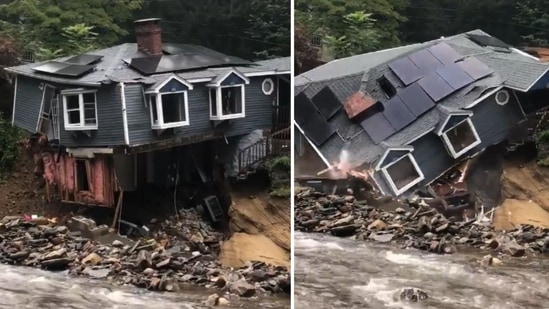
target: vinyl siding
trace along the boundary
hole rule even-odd
[[[14,113],[14,125],[21,128],[29,131],[33,133],[36,131],[43,93],[43,91],[39,88],[42,81],[35,79],[22,76],[17,76],[18,79],[16,93],[16,99]]]

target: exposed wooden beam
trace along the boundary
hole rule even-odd
[[[163,140],[141,145],[130,147],[128,152],[133,154],[138,153],[149,152],[159,150],[167,149],[179,146],[191,144],[206,141],[214,140],[218,139],[222,139],[225,135],[220,133],[209,133],[207,134],[198,134],[194,135],[177,137]]]

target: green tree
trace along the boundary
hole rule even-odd
[[[330,35],[327,35],[324,41],[327,46],[335,58],[340,58],[368,52],[378,49],[380,45],[379,37],[380,36],[374,26],[375,20],[371,18],[371,15],[364,12],[354,12],[343,17],[343,24],[347,25],[343,29],[345,34],[338,37]]]
[[[263,43],[263,49],[255,53],[261,58],[265,58],[290,55],[291,31],[291,15],[290,0],[252,0],[248,2],[250,13],[249,21],[250,26],[246,32],[251,38]]]
[[[525,27],[525,33],[524,38],[531,41],[540,41],[546,44],[549,39],[549,0],[523,0],[521,1],[517,1],[517,7],[518,13],[515,18],[519,24]]]
[[[0,5],[0,20],[4,20],[3,28],[12,33],[16,33],[25,45],[32,43],[39,47],[56,51],[65,39],[62,34],[66,28],[79,24],[83,19],[87,25],[92,26],[101,38],[101,46],[109,46],[119,42],[120,37],[128,33],[125,27],[125,23],[132,18],[132,12],[141,8],[143,0],[81,0],[77,1],[69,0],[15,0],[8,4]]]

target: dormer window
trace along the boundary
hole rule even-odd
[[[396,89],[392,83],[384,76],[383,76],[377,80],[378,83],[383,92],[388,99],[392,98],[396,93]]]
[[[220,76],[207,85],[211,88],[209,92],[210,108],[210,120],[223,120],[241,118],[245,117],[245,85],[249,84],[249,80],[243,75],[236,71],[232,70]]]
[[[467,114],[463,113],[461,114],[454,114],[449,116],[437,132],[442,139],[448,152],[452,157],[457,159],[467,153],[467,152],[480,144],[481,140],[471,119],[472,112]]]
[[[171,128],[186,126],[190,125],[189,115],[188,91],[193,89],[193,85],[175,75],[173,75],[146,92],[148,96],[152,128],[156,130],[161,130]]]

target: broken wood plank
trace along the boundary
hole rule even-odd
[[[122,202],[124,194],[124,191],[122,190],[121,189],[120,193],[115,211],[113,221],[111,226],[114,230],[116,226],[116,222],[119,220],[120,212],[122,206]]]

